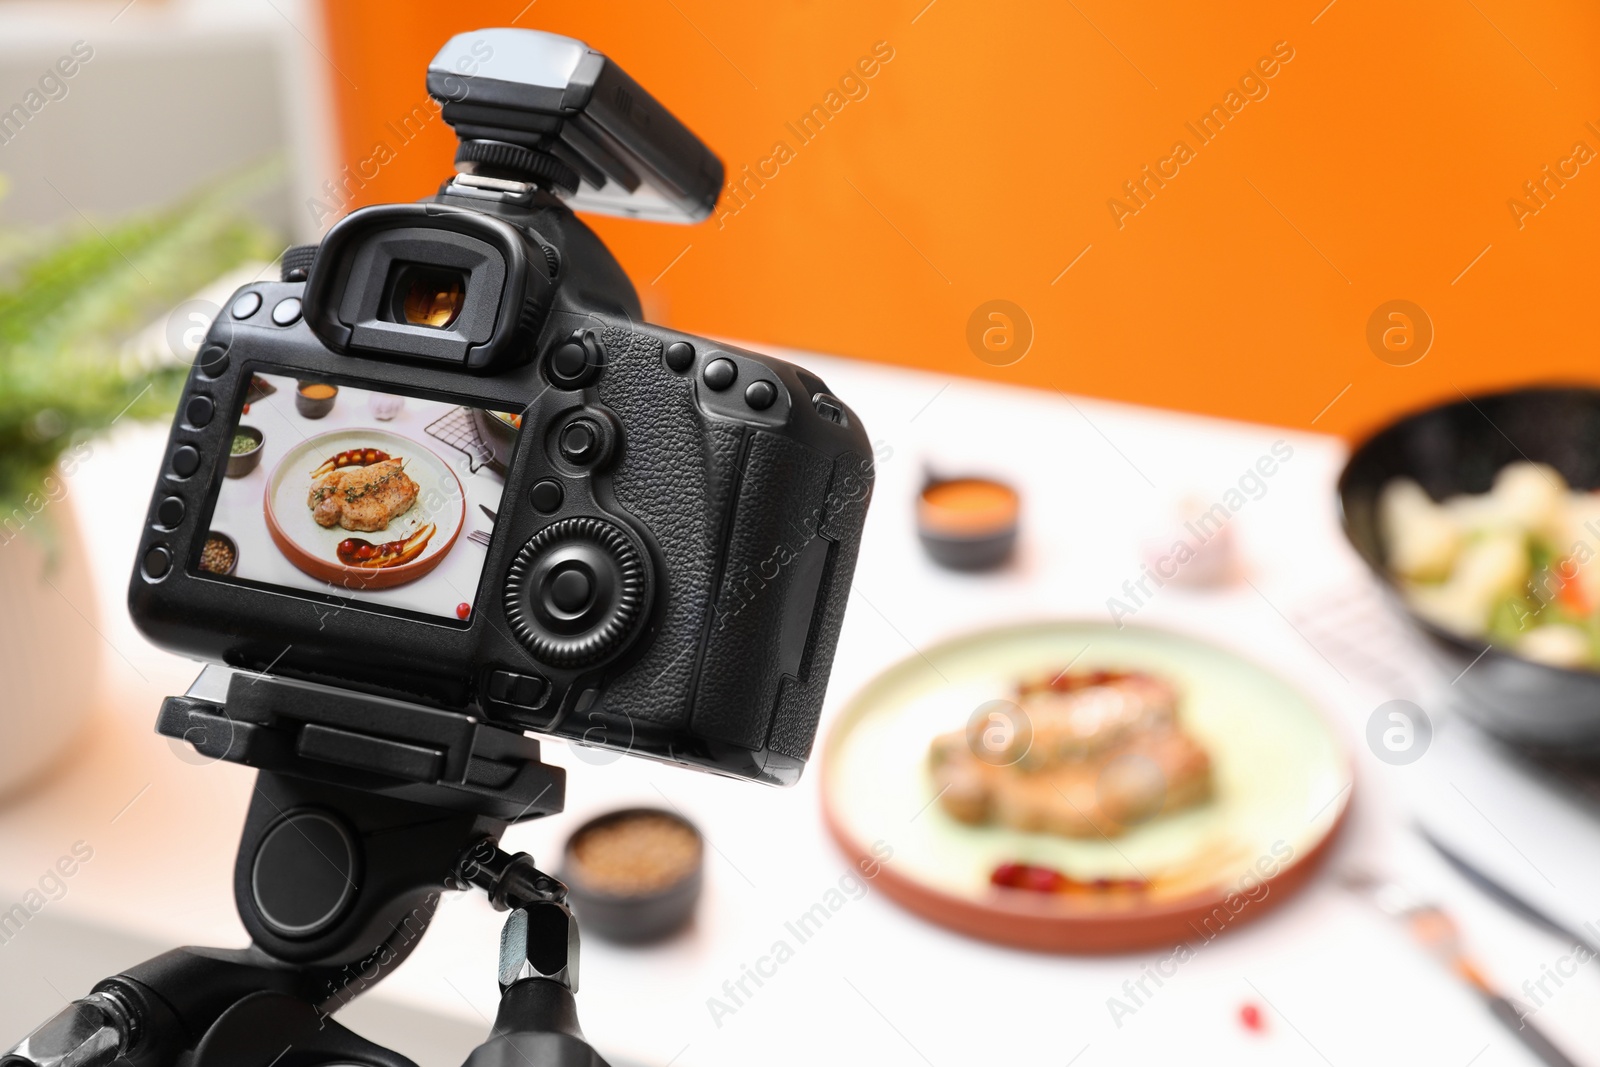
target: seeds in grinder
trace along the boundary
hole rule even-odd
[[[667,888],[689,875],[701,861],[701,847],[698,835],[679,822],[664,815],[642,813],[613,820],[583,832],[571,845],[572,857],[585,882],[594,890],[618,896],[641,896]]]
[[[209,536],[203,546],[199,566],[202,571],[219,574],[227,574],[234,564],[236,552],[226,540],[216,536]]]

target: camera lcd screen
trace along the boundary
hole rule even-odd
[[[270,587],[346,597],[374,607],[465,621],[470,617],[522,416],[336,383],[259,372],[253,374],[234,427],[226,473],[217,492],[208,533],[191,568],[198,574]]]

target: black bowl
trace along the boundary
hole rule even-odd
[[[560,877],[568,886],[568,899],[584,932],[621,944],[643,944],[664,939],[686,926],[694,912],[702,892],[704,848],[703,836],[691,822],[672,812],[654,808],[631,808],[611,812],[586,822],[573,833],[564,846]],[[624,895],[603,891],[590,884],[572,854],[573,844],[586,833],[604,825],[641,815],[659,816],[685,827],[694,834],[700,850],[700,859],[691,870],[676,882],[654,891]]]
[[[1464,715],[1498,738],[1554,756],[1600,758],[1600,672],[1556,667],[1533,662],[1485,640],[1467,639],[1424,620],[1408,608],[1385,564],[1378,522],[1378,501],[1383,488],[1395,477],[1413,478],[1435,501],[1459,494],[1488,492],[1498,471],[1523,459],[1550,465],[1575,489],[1600,489],[1600,390],[1583,387],[1539,387],[1477,397],[1410,414],[1357,446],[1338,481],[1342,525],[1351,543],[1421,632],[1442,669],[1454,680],[1451,689]]]

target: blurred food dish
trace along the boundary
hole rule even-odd
[[[889,897],[934,922],[986,940],[1046,951],[1081,952],[1124,951],[1207,939],[1276,905],[1309,879],[1349,809],[1352,780],[1348,755],[1319,709],[1278,677],[1221,649],[1181,635],[1140,626],[1061,621],[985,630],[938,645],[885,670],[842,709],[824,744],[821,782],[827,826],[849,857],[877,868],[876,881]],[[946,788],[929,748],[953,733],[974,744],[980,762],[1033,759],[1047,768],[1111,755],[1117,747],[1183,740],[1184,760],[1106,758],[1062,793],[1063,807],[1081,809],[1067,828],[1029,817],[976,821],[953,816],[940,792]],[[1082,731],[1077,716],[1028,702],[1046,699],[1042,684],[1070,662],[1076,671],[1075,690],[1112,686],[1139,690],[1138,700],[1106,699],[1106,725]],[[1083,801],[1090,796],[1102,816],[1109,807],[1124,816],[1102,834]]]
[[[569,839],[563,851],[561,878],[568,885],[569,899],[585,930],[619,943],[642,943],[661,939],[681,929],[692,916],[702,889],[703,841],[699,831],[683,817],[661,809],[636,808],[607,813],[582,825]]]
[[[1054,670],[1018,683],[1014,701],[972,717],[965,728],[936,736],[928,754],[939,801],[946,814],[964,823],[1053,833],[1072,838],[1116,837],[1148,819],[1203,803],[1213,794],[1208,753],[1179,725],[1177,689],[1159,677],[1134,672]]]
[[[977,477],[930,478],[919,495],[917,507],[917,526],[920,539],[929,556],[942,566],[959,570],[985,570],[1000,566],[1010,558],[1014,550],[1019,529],[1020,497],[1013,487],[992,479]]]
[[[1600,754],[1600,577],[1595,559],[1600,553],[1600,390],[1573,387],[1528,389],[1461,400],[1407,416],[1368,439],[1353,452],[1338,486],[1344,530],[1353,546],[1428,639],[1462,712],[1504,740],[1567,757],[1591,758]]]
[[[1600,667],[1600,560],[1591,544],[1600,534],[1600,493],[1570,491],[1560,473],[1547,466],[1520,461],[1501,469],[1488,493],[1454,495],[1436,504],[1412,478],[1399,477],[1386,484],[1379,499],[1378,525],[1390,567],[1407,602],[1416,613],[1440,627],[1467,639],[1486,639],[1533,660],[1559,667]]]

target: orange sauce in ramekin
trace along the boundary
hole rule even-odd
[[[936,536],[977,537],[998,533],[1015,525],[1019,515],[1019,497],[1014,489],[1001,483],[979,478],[962,478],[930,484],[922,491],[918,506],[918,523],[923,530]]]

